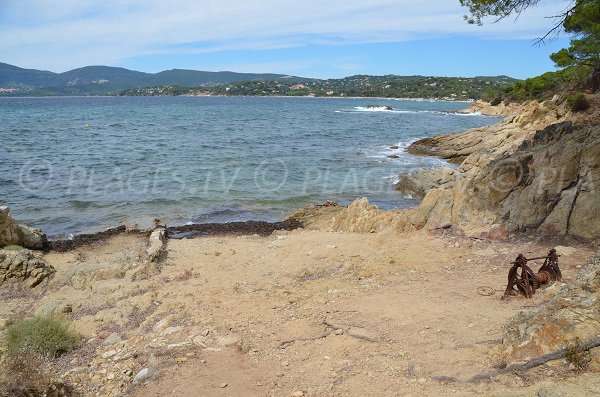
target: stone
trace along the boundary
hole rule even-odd
[[[183,329],[183,327],[181,326],[177,326],[173,327],[169,327],[163,330],[161,334],[162,336],[166,336],[181,332]]]
[[[104,340],[102,344],[104,346],[108,346],[116,344],[121,342],[122,341],[121,336],[117,333],[113,333],[104,339]]]
[[[567,257],[572,255],[576,252],[576,248],[567,246],[557,246],[553,248],[555,248],[558,255],[561,256]]]
[[[5,329],[11,325],[11,321],[9,319],[1,318],[0,319],[0,331],[4,330]]]
[[[291,394],[292,397],[302,397],[304,396],[304,392],[302,391],[296,391]]]
[[[336,329],[334,332],[335,335],[341,335],[345,332],[341,329]]]
[[[229,346],[237,344],[240,342],[240,338],[238,336],[234,335],[227,335],[225,336],[221,336],[217,338],[217,344],[221,346]]]
[[[228,385],[228,383],[224,382],[219,384],[219,388],[226,388]]]
[[[151,234],[149,238],[149,245],[146,250],[146,254],[150,262],[158,262],[163,254],[165,249],[165,245],[167,240],[166,233],[166,229],[163,227],[157,227]]]
[[[51,302],[40,305],[36,308],[35,313],[36,316],[53,316],[63,314],[67,314],[72,312],[72,305],[64,302]]]
[[[436,230],[443,225],[451,224],[453,232],[485,239],[505,239],[517,233],[525,232],[567,237],[592,242],[600,239],[600,201],[597,193],[600,180],[600,126],[597,122],[600,112],[595,108],[589,113],[557,115],[559,104],[548,102],[542,105],[535,101],[529,101],[516,108],[503,105],[494,108],[504,108],[512,114],[500,123],[451,135],[441,135],[420,140],[409,146],[408,153],[435,156],[459,165],[457,169],[429,170],[400,178],[397,188],[415,196],[425,195],[418,207],[405,210],[381,211],[363,198],[356,200],[347,207],[335,206],[311,206],[294,212],[287,219],[298,221],[307,226],[333,231],[371,233],[385,230],[408,231],[417,229]]]
[[[433,169],[423,170],[411,173],[400,175],[395,187],[399,192],[418,198],[423,198],[429,190],[436,188],[452,188],[456,180],[457,171],[450,168],[442,168],[440,169]]]
[[[117,351],[115,350],[110,350],[102,354],[102,358],[107,359],[105,358],[109,358],[117,354]]]
[[[155,369],[146,367],[148,368],[144,368],[137,373],[132,381],[134,384],[141,383],[153,377],[158,373]]]
[[[46,236],[42,231],[25,225],[17,224],[15,220],[11,217],[9,208],[5,206],[0,206],[0,248],[9,245],[16,245],[31,249],[39,250],[43,249],[46,242],[47,241]]]
[[[0,250],[0,287],[10,284],[21,284],[31,288],[34,288],[43,283],[48,281],[53,278],[56,272],[55,268],[41,259],[41,255],[28,249],[23,249],[19,251],[5,250]]]

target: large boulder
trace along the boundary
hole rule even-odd
[[[52,278],[56,272],[55,268],[45,263],[41,258],[41,254],[27,249],[19,250],[0,250],[0,287],[4,287],[9,285],[20,284],[28,287],[33,288]]]
[[[26,248],[35,249],[43,249],[46,240],[46,236],[41,230],[17,223],[10,215],[10,209],[5,206],[0,206],[0,248],[9,245],[18,245]]]
[[[455,180],[458,173],[456,170],[449,168],[443,168],[439,169],[428,169],[400,175],[399,180],[395,186],[396,190],[397,190],[404,194],[408,194],[415,197],[422,198],[426,195],[428,191],[434,188],[450,188],[454,186]]]
[[[600,183],[600,124],[575,126],[570,122],[560,122],[533,133],[530,139],[523,140],[516,149],[502,153],[486,152],[474,152],[469,154],[459,167],[457,179],[453,187],[445,189],[433,189],[428,192],[416,214],[415,223],[424,223],[433,228],[442,223],[451,223],[471,233],[480,234],[490,237],[497,235],[496,231],[503,230],[500,236],[519,231],[534,231],[553,235],[570,236],[591,241],[600,239],[600,202],[597,190]]]

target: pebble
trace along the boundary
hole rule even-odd
[[[142,382],[146,380],[155,374],[156,371],[150,368],[143,368],[143,369],[139,371],[136,375],[133,380],[133,383],[138,383]]]
[[[225,383],[220,383],[219,386],[221,388],[226,388],[228,385],[228,383],[227,383],[223,382]]]
[[[297,391],[293,392],[291,396],[294,397],[302,397],[304,396],[304,392],[302,391]]]
[[[174,327],[169,327],[164,330],[161,334],[163,336],[165,336],[180,332],[183,328],[184,327],[178,326]]]
[[[122,341],[121,336],[117,333],[113,333],[108,336],[109,337],[104,338],[104,340],[102,344],[105,346],[113,345],[114,344],[119,343]]]
[[[341,329],[336,329],[334,332],[335,335],[341,335],[345,332]]]
[[[237,343],[239,343],[240,339],[238,336],[232,335],[225,335],[227,336],[222,336],[217,339],[217,341],[218,345],[223,346],[229,346],[234,345]]]
[[[109,358],[117,354],[117,351],[113,350],[110,350],[102,354],[102,357],[105,358]]]

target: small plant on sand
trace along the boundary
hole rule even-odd
[[[566,100],[568,106],[571,111],[576,112],[587,110],[590,106],[590,104],[583,93],[578,92],[569,96]]]
[[[315,269],[304,268],[299,272],[295,275],[296,281],[303,282],[311,280],[315,280],[321,278],[326,277],[328,273],[327,269],[323,268],[319,268]]]
[[[16,323],[8,328],[5,335],[6,339],[6,346],[9,353],[16,355],[23,353],[34,353],[50,357],[55,357],[63,353],[74,349],[79,344],[79,337],[64,320],[57,318],[45,316],[37,316]]]
[[[570,364],[574,366],[576,370],[582,370],[587,367],[591,360],[591,354],[589,350],[581,350],[581,341],[579,337],[576,337],[574,341],[566,343],[566,351],[565,358],[568,364]]]
[[[8,245],[2,248],[2,249],[6,251],[20,251],[24,248],[22,246],[16,245]]]

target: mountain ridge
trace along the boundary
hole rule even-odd
[[[138,95],[144,96],[161,95],[238,95],[331,96],[403,97],[418,98],[435,98],[463,100],[481,98],[487,91],[517,81],[507,76],[442,77],[414,75],[410,76],[402,76],[390,74],[379,76],[359,74],[337,79],[318,79],[272,73],[244,73],[228,71],[203,71],[175,68],[154,73],[141,72],[120,67],[97,65],[86,66],[61,73],[24,68],[0,62],[0,96],[15,96]]]

